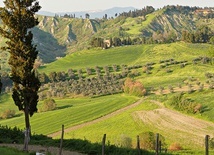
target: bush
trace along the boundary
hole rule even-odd
[[[54,99],[49,99],[51,98],[44,100],[41,110],[40,108],[39,111],[40,112],[50,111],[56,109],[56,104]]]
[[[17,128],[18,127],[11,128],[7,126],[1,126],[0,124],[0,136],[1,138],[0,143],[6,143],[21,142],[22,144],[24,136],[23,131]]]
[[[152,132],[146,132],[142,133],[139,135],[140,139],[140,147],[143,149],[150,150],[154,150],[155,148],[156,138],[156,134]],[[159,140],[160,140],[163,147],[165,147],[165,138],[161,135],[159,133]]]
[[[127,78],[124,83],[124,87],[123,88],[125,93],[136,96],[144,96],[146,94],[146,90],[142,84],[141,82],[132,80],[133,79]]]
[[[214,137],[209,139],[209,143],[210,149],[214,149]]]
[[[175,142],[176,143],[172,143],[169,147],[168,149],[172,151],[177,151],[182,150],[182,148],[180,144]]]
[[[132,139],[129,137],[123,134],[121,135],[117,138],[115,145],[116,143],[116,146],[127,148],[131,148],[132,146]]]
[[[169,104],[174,107],[174,108],[179,110],[181,111],[185,111],[189,113],[202,113],[203,111],[202,112],[203,106],[200,104],[196,103],[190,99],[184,97],[182,93],[180,93],[175,95],[169,100]]]
[[[12,110],[8,109],[6,110],[1,114],[1,118],[4,119],[11,118],[15,116],[15,110]]]

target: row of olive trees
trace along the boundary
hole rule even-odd
[[[51,82],[57,82],[64,81],[72,79],[76,80],[83,79],[90,77],[95,77],[95,76],[99,77],[104,76],[110,76],[110,74],[116,74],[114,75],[121,74],[124,76],[129,73],[132,69],[137,69],[143,66],[139,65],[129,66],[125,65],[113,65],[111,66],[106,66],[102,67],[96,66],[94,68],[90,68],[88,67],[85,69],[77,69],[79,70],[70,69],[66,72],[63,71],[57,72],[54,71],[49,73],[48,75],[45,73],[44,72],[39,74],[39,79],[42,84],[48,83]]]
[[[93,78],[80,79],[76,80],[72,79],[64,81],[56,82],[49,83],[42,86],[41,88],[41,92],[39,93],[40,99],[41,100],[43,100],[47,98],[56,97],[64,97],[72,94],[73,95],[93,96],[97,96],[104,95],[119,93],[123,91],[123,80],[126,76],[110,74],[109,76],[91,77]]]

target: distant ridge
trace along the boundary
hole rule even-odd
[[[137,8],[131,7],[114,7],[109,9],[103,10],[92,10],[86,11],[70,12],[61,12],[55,13],[44,11],[39,11],[38,13],[39,15],[48,16],[55,16],[55,14],[60,15],[69,14],[73,14],[71,15],[75,14],[75,18],[76,17],[80,18],[81,17],[85,18],[85,14],[87,13],[89,14],[91,19],[100,18],[101,18],[106,14],[108,15],[108,19],[110,17],[115,17],[116,12],[118,14],[119,14],[123,12],[128,12],[128,11],[136,9]]]
[[[45,11],[40,11],[36,14],[46,16],[54,16],[56,14],[51,12]]]

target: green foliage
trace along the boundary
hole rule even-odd
[[[144,132],[140,134],[139,133],[140,141],[140,147],[147,150],[155,150],[156,140],[156,134],[152,132]],[[162,144],[162,148],[165,144],[165,138],[161,135],[159,135],[159,140],[160,140]]]
[[[145,132],[147,133],[142,133],[139,135],[140,139],[140,147],[144,149],[154,150],[155,148],[155,134],[152,132]]]
[[[133,79],[127,78],[124,83],[124,87],[123,88],[125,93],[136,96],[140,97],[145,95],[146,94],[146,90],[142,84],[141,82],[132,80]]]
[[[36,46],[32,44],[33,34],[29,30],[38,24],[38,20],[34,16],[37,11],[41,8],[36,0],[32,0],[27,2],[23,1],[22,2],[9,0],[4,1],[5,7],[1,8],[1,12],[0,17],[4,26],[3,28],[0,28],[0,33],[3,37],[8,39],[6,46],[1,49],[6,50],[10,53],[9,63],[11,67],[11,78],[14,84],[13,88],[13,92],[12,96],[16,105],[18,106],[19,110],[24,110],[26,114],[32,116],[35,111],[37,111],[36,104],[37,106],[38,98],[37,92],[40,86],[40,83],[33,70],[33,65],[38,53]],[[11,13],[11,9],[16,10]],[[25,123],[29,127],[28,122]]]
[[[56,104],[54,99],[49,98],[49,99],[44,100],[43,104],[41,108],[40,110],[39,108],[39,112],[43,112],[55,110],[56,108]]]
[[[211,37],[209,42],[211,42],[209,43],[214,45],[214,36]]]
[[[12,127],[4,126],[0,125],[0,138],[1,136],[0,142],[3,143],[10,143],[17,142],[15,143],[21,142],[19,143],[23,142],[23,139],[24,135],[22,131],[23,130],[18,129],[20,128],[15,127],[11,128]]]
[[[12,110],[9,109],[5,110],[3,113],[2,111],[1,118],[4,119],[11,118],[15,116],[15,110]]]
[[[0,147],[0,150],[1,154],[6,155],[34,155],[32,153],[28,153],[20,151],[16,149],[4,147]]]
[[[213,137],[209,139],[209,147],[214,150],[214,137]]]
[[[169,104],[175,108],[176,109],[190,113],[201,113],[204,111],[202,110],[203,108],[201,104],[198,104],[193,101],[189,99],[184,97],[183,94],[184,93],[179,93],[175,95],[170,99]]]
[[[132,139],[128,136],[127,136],[124,134],[120,135],[119,135],[116,140],[115,145],[119,147],[128,148],[132,148]]]
[[[89,154],[93,152],[93,153],[97,153],[100,154],[102,150],[101,151],[102,145],[99,143],[91,143],[91,142],[87,140],[75,139],[64,139],[63,142],[63,149],[74,151],[78,151],[80,152]],[[13,128],[13,129],[3,126],[0,126],[0,137],[4,139],[5,140],[4,138],[7,138],[7,142],[13,142],[15,137],[16,143],[22,143],[21,138],[23,135],[22,131],[17,128]],[[45,146],[53,146],[58,147],[59,143],[60,143],[60,139],[53,139],[49,137],[42,135],[32,135],[31,140],[32,141],[31,143],[33,144]],[[123,154],[135,155],[136,154],[136,150],[132,148],[124,148],[118,147],[114,145],[106,144],[105,149],[105,153],[108,154],[114,155]],[[149,152],[144,150],[143,153],[148,155],[152,154],[151,155],[153,154]],[[7,155],[14,155],[12,153],[10,154]],[[5,155],[6,155],[8,154],[6,152]],[[0,150],[2,149],[0,146]],[[19,155],[23,155],[25,154],[21,154]]]

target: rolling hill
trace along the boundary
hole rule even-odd
[[[45,72],[45,73],[66,71],[71,67],[74,71],[80,69],[85,74],[87,68],[94,68],[99,65],[103,78],[105,74],[103,67],[117,64],[118,66],[125,64],[129,69],[129,73],[138,72],[133,78],[142,82],[148,91],[148,95],[140,101],[140,98],[119,93],[119,94],[90,97],[79,95],[72,95],[68,93],[63,97],[51,96],[56,100],[57,106],[57,110],[37,113],[31,120],[31,125],[34,133],[43,134],[59,138],[59,133],[62,122],[65,126],[66,130],[65,138],[77,138],[86,139],[92,142],[98,142],[101,138],[102,134],[107,133],[110,144],[116,144],[122,134],[132,139],[132,144],[134,148],[136,144],[134,140],[137,135],[149,131],[158,132],[165,137],[167,147],[175,141],[186,149],[197,150],[203,150],[203,135],[208,134],[212,137],[213,125],[213,89],[209,87],[209,83],[212,84],[212,80],[206,78],[205,74],[214,72],[212,63],[204,63],[200,60],[195,65],[192,60],[201,56],[210,56],[210,50],[213,54],[213,46],[208,44],[187,44],[182,42],[177,43],[154,45],[137,45],[111,48],[107,50],[98,49],[84,50],[67,56],[40,68],[39,73]],[[178,92],[184,92],[184,96],[202,105],[204,109],[202,113],[189,113],[184,111],[176,112],[169,102]],[[40,91],[43,95],[48,91],[53,91],[57,89],[58,94],[64,88],[68,91],[69,83],[65,81],[54,82],[54,85],[43,85]],[[0,121],[1,125],[24,127],[23,117],[22,113],[17,111],[17,117]],[[2,95],[1,110],[7,108],[16,109],[12,102],[9,96]],[[150,73],[145,73],[143,65],[153,62]],[[82,80],[93,79],[91,76],[97,76],[94,74],[89,76],[85,75]],[[119,74],[121,71],[114,72],[112,69],[109,74]],[[174,62],[186,62],[185,66],[181,67],[180,63]],[[190,84],[193,91],[188,94]],[[43,100],[40,100],[38,107],[42,106]],[[170,92],[170,86],[173,87],[174,92]],[[188,136],[188,139],[184,139],[182,135]],[[201,85],[205,85],[201,90],[199,89]],[[170,63],[163,68],[160,66]],[[165,60],[175,59],[171,62]],[[160,87],[164,88],[162,94]],[[71,88],[76,87],[72,83]],[[142,67],[134,68],[139,65]],[[172,71],[167,72],[168,68]],[[166,125],[167,122],[172,126]],[[194,131],[197,126],[198,130]],[[162,63],[162,61],[166,61],[166,63]]]
[[[181,38],[182,31],[187,30],[191,32],[195,31],[200,27],[205,25],[209,27],[213,33],[214,29],[214,23],[213,18],[209,18],[196,14],[194,9],[184,7],[180,9],[176,7],[167,7],[155,11],[144,16],[128,17],[123,16],[118,14],[118,16],[113,18],[105,19],[101,18],[95,19],[76,18],[54,17],[37,15],[40,22],[38,26],[32,30],[34,35],[34,43],[37,44],[40,59],[45,63],[54,62],[58,57],[63,57],[67,54],[72,52],[90,48],[91,47],[90,43],[92,38],[100,37],[106,39],[104,38],[117,37],[122,38],[127,37],[136,38],[140,37],[140,38],[144,37],[148,38],[152,36],[161,39],[157,37],[160,33],[164,35],[172,35],[172,37],[177,37],[177,39]],[[6,61],[7,55],[6,57],[3,50],[2,52],[1,61]],[[10,67],[6,66],[2,66],[2,70],[6,70]],[[1,39],[0,44],[1,46],[5,41]]]
[[[214,102],[213,98],[214,78],[214,45],[206,43],[187,43],[180,40],[183,30],[193,32],[197,31],[197,28],[204,25],[208,26],[211,31],[214,32],[214,19],[196,15],[194,10],[167,7],[155,11],[144,16],[132,17],[126,17],[121,15],[115,18],[105,19],[92,19],[37,16],[40,22],[38,26],[32,30],[34,34],[34,41],[37,45],[39,51],[39,56],[43,63],[38,69],[39,76],[42,84],[39,94],[40,100],[37,107],[41,109],[45,100],[52,97],[56,102],[57,106],[55,110],[43,112],[41,110],[31,118],[32,133],[48,135],[59,139],[59,132],[63,123],[66,129],[65,139],[75,138],[86,139],[92,142],[99,142],[103,135],[107,133],[109,144],[121,145],[124,136],[131,141],[132,148],[136,148],[136,144],[135,140],[136,136],[147,132],[160,133],[165,139],[165,147],[167,148],[175,142],[180,144],[185,151],[190,149],[189,154],[196,154],[195,152],[203,150],[204,135],[208,134],[213,138],[214,122]],[[117,46],[105,49],[99,47],[93,48],[90,43],[92,38],[129,37],[132,39],[144,37],[148,39],[152,37],[156,37],[160,34],[170,34],[176,37],[176,42],[164,44],[149,44],[127,45]],[[23,129],[24,127],[24,117],[22,112],[18,111],[11,98],[11,91],[10,87],[4,87],[4,91],[0,98],[0,112],[1,116],[5,109],[15,110],[15,116],[9,119],[0,119],[0,124],[12,127],[16,126]],[[123,90],[124,81],[128,78],[139,81],[147,91],[145,97],[141,96],[135,96],[131,94],[125,94]],[[4,52],[1,52],[2,71],[9,72],[6,59],[9,55]],[[182,94],[182,100],[174,101],[179,94]],[[1,37],[0,44],[3,45],[5,41]]]

